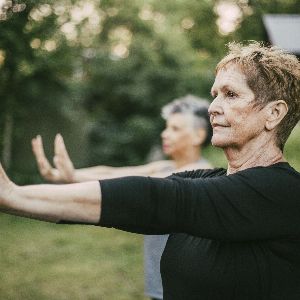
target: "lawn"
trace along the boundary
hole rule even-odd
[[[0,219],[1,236],[0,247],[0,299],[62,299],[118,299],[122,300],[131,299],[146,299],[143,295],[143,276],[142,253],[143,237],[111,229],[98,228],[93,226],[61,225],[50,224],[1,214]]]

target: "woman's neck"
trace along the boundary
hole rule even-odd
[[[250,144],[250,143],[241,149],[233,148],[228,148],[224,149],[224,151],[228,161],[228,165],[227,174],[232,174],[245,169],[254,167],[259,166],[268,166],[280,162],[284,162],[285,160],[282,152],[274,142],[266,141],[266,142]]]
[[[198,161],[201,159],[201,152],[199,148],[195,149],[191,149],[190,151],[185,151],[185,152],[172,155],[172,159],[174,162],[176,170],[177,169],[184,167],[186,165],[197,162]]]

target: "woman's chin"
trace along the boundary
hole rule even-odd
[[[162,149],[164,154],[167,156],[171,156],[173,152],[172,149],[171,149],[167,147],[166,147]]]
[[[211,140],[211,144],[215,147],[223,148],[227,146],[228,146],[228,140],[216,136],[216,137],[213,136]]]

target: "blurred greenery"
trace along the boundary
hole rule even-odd
[[[30,139],[39,133],[43,136],[47,155],[51,158],[54,135],[58,132],[62,133],[76,167],[103,164],[118,166],[144,163],[152,149],[160,144],[159,134],[164,125],[160,115],[160,108],[172,99],[191,93],[210,99],[209,93],[214,77],[214,67],[226,50],[225,44],[232,40],[241,41],[251,39],[267,41],[267,36],[262,23],[262,15],[266,13],[300,13],[300,8],[297,0],[282,1],[205,1],[189,0],[164,1],[152,0],[145,1],[93,0],[86,1],[78,0],[39,0],[21,1],[5,1],[0,16],[0,120],[0,146],[1,160],[12,178],[21,184],[41,181],[31,152]],[[221,152],[206,149],[207,157],[218,165],[225,166]],[[291,149],[297,149],[297,145],[291,144]],[[226,19],[229,9],[231,17]]]
[[[267,41],[267,35],[262,22],[262,15],[266,13],[300,13],[299,0],[258,1],[254,0],[218,1],[214,0],[146,0],[121,1],[117,0],[15,0],[11,1],[0,1],[0,149],[1,159],[13,180],[20,184],[41,182],[31,151],[30,139],[38,134],[42,134],[47,156],[53,156],[52,144],[56,132],[62,133],[76,167],[100,164],[119,165],[144,163],[153,149],[160,144],[159,134],[164,125],[160,115],[160,107],[173,99],[190,93],[210,99],[209,90],[214,78],[214,67],[226,50],[225,44],[233,40],[242,41],[251,39]],[[110,230],[72,226],[55,226],[1,215],[0,299],[142,299],[143,289],[141,246],[140,237]],[[286,159],[300,171],[300,129],[298,125],[293,132],[285,148]],[[204,150],[204,155],[216,166],[227,167],[223,152],[210,146]],[[232,18],[226,19],[228,11]]]

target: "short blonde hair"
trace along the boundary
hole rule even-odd
[[[263,106],[270,102],[278,100],[284,100],[287,104],[288,108],[288,112],[279,125],[277,131],[277,145],[283,151],[284,145],[292,130],[300,119],[300,63],[296,56],[276,47],[267,47],[258,42],[249,42],[247,46],[236,42],[228,44],[229,52],[218,64],[216,68],[216,72],[225,67],[228,63],[233,63],[239,65],[246,77],[248,85],[254,93],[257,104]]]

